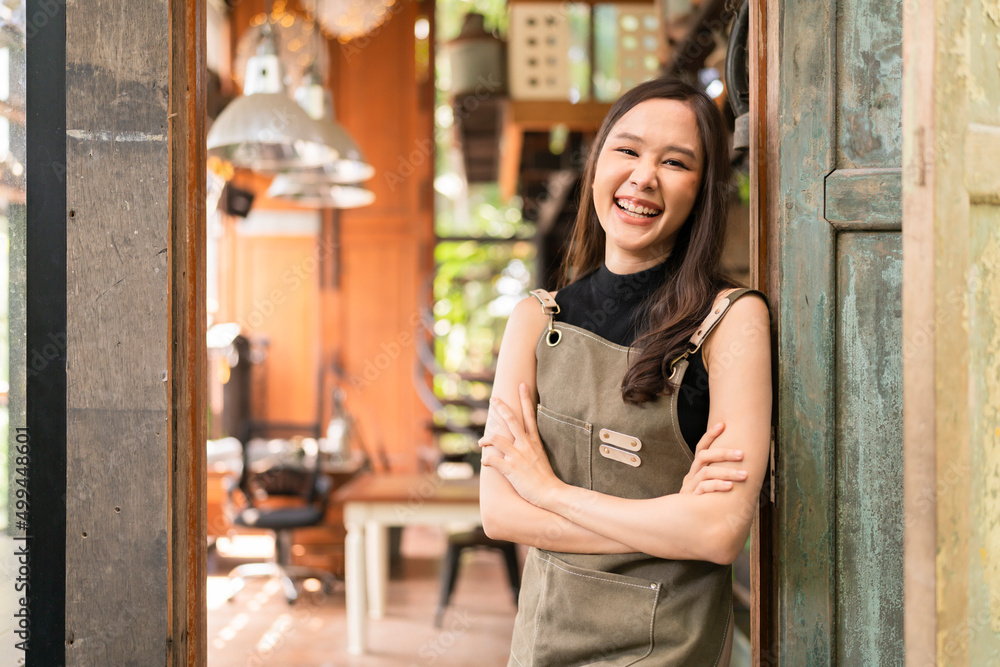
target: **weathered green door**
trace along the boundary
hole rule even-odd
[[[779,21],[768,46],[777,38],[777,69],[767,85],[779,98],[775,124],[779,174],[775,213],[778,273],[775,305],[779,331],[776,565],[778,651],[782,665],[903,665],[903,551],[901,270],[901,164],[902,0],[781,0]]]

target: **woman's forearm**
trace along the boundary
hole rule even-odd
[[[587,530],[598,531],[606,539],[623,542],[628,551],[637,551],[663,558],[681,560],[701,560],[726,564],[735,560],[746,538],[747,518],[753,516],[755,502],[732,503],[743,494],[673,494],[656,498],[639,500],[621,498],[567,485],[559,485],[540,506]]]
[[[570,553],[628,553],[636,550],[615,540],[587,529],[560,515],[530,504],[519,495],[501,474],[484,467],[481,478],[481,510],[484,529],[491,538],[505,540],[549,550]]]

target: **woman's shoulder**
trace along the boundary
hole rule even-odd
[[[717,307],[728,298],[731,302],[715,329],[714,335],[710,335],[706,341],[707,354],[711,357],[712,339],[725,338],[733,340],[751,338],[753,333],[757,332],[764,333],[770,331],[770,318],[768,305],[763,294],[755,290],[748,290],[744,288],[726,288],[719,291],[715,303]],[[713,313],[719,310],[715,307]],[[733,302],[732,296],[736,297]]]
[[[748,316],[753,317],[762,313],[769,318],[769,305],[764,294],[756,290],[742,287],[727,287],[719,290],[713,305],[713,312],[725,299],[730,299],[729,311],[723,321],[733,314],[740,313],[735,319],[742,319]]]
[[[520,300],[515,306],[507,322],[507,329],[534,339],[538,339],[548,322],[548,315],[542,301],[539,297],[532,294]],[[557,292],[545,292],[542,297],[547,296],[554,299]]]
[[[736,297],[706,339],[702,348],[705,366],[711,376],[714,362],[719,362],[725,370],[732,371],[735,365],[752,364],[754,359],[764,359],[770,355],[771,343],[771,330],[769,309],[765,297],[760,292],[743,290]],[[720,290],[717,303],[733,296],[737,289]]]
[[[547,328],[548,318],[539,300],[534,296],[528,296],[518,302],[513,309],[509,316],[505,326],[501,344],[498,368],[505,363],[509,363],[511,359],[521,359],[518,363],[533,364],[538,343]],[[531,370],[532,377],[535,370]]]
[[[720,301],[737,293],[737,301],[741,300],[745,298],[755,298],[759,301],[766,304],[766,297],[759,291],[755,289],[738,286],[730,286],[719,289],[716,296],[716,301]]]

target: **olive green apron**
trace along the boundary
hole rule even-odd
[[[616,554],[572,554],[531,548],[525,565],[508,667],[569,667],[575,665],[643,665],[713,667],[727,664],[732,611],[732,568],[702,561],[665,560],[640,553]],[[617,345],[579,327],[551,320],[558,307],[547,291],[533,291],[550,317],[549,329],[537,343],[538,430],[556,476],[567,483],[623,498],[644,499],[678,493],[694,456],[682,437],[677,416],[678,390],[687,367],[687,356],[698,348],[732,303],[750,290],[737,290],[721,301],[692,339],[687,352],[674,362],[673,393],[643,406],[628,405],[621,398],[621,381],[628,367],[630,347]]]

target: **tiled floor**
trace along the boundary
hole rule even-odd
[[[227,586],[225,577],[208,578],[208,667],[423,667],[433,665],[453,667],[489,667],[506,665],[515,609],[500,553],[479,550],[465,554],[456,590],[440,630],[432,625],[438,597],[440,557],[445,547],[444,535],[431,528],[407,527],[403,535],[403,578],[391,580],[386,618],[369,621],[369,656],[349,656],[346,651],[344,597],[342,585],[331,596],[319,592],[305,595],[294,605],[289,607],[276,581],[251,581],[232,603],[223,602]]]

